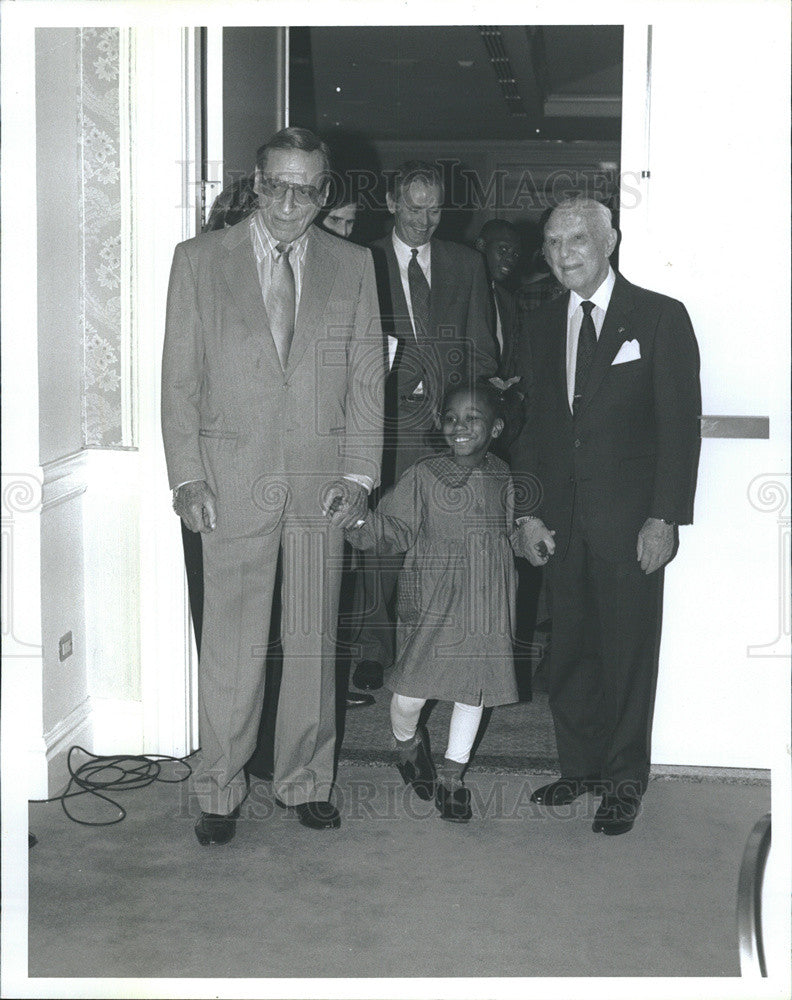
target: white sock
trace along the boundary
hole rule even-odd
[[[475,706],[455,702],[450,722],[448,746],[445,757],[455,762],[463,764],[469,761],[471,750],[476,737],[483,713],[483,703]]]
[[[390,707],[391,724],[393,733],[397,741],[404,742],[411,740],[415,735],[417,729],[420,713],[427,699],[411,698],[394,692]]]

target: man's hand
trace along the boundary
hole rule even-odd
[[[345,528],[355,527],[365,519],[368,509],[367,500],[368,496],[363,486],[351,480],[345,479],[340,479],[326,487],[322,495],[322,513],[328,518],[332,527]]]
[[[173,507],[176,512],[190,531],[204,533],[213,531],[216,526],[216,500],[213,493],[205,481],[195,481],[181,485],[176,492]]]
[[[674,527],[657,518],[647,518],[639,532],[637,543],[637,558],[645,574],[651,574],[668,562],[674,552]]]
[[[555,551],[554,531],[549,531],[540,518],[530,517],[519,524],[518,554],[524,556],[534,566],[541,566],[546,564],[549,558]]]

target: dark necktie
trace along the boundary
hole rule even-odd
[[[417,259],[418,250],[414,248],[410,251],[412,255],[408,265],[408,279],[414,327],[416,338],[419,342],[427,338],[429,327],[430,303],[430,287],[425,275]]]
[[[590,301],[585,301],[580,304],[584,314],[581,324],[578,341],[576,363],[573,402],[573,413],[577,412],[584,388],[590,372],[597,344],[596,332],[593,319],[591,314],[595,304]]]
[[[277,254],[273,260],[271,282],[266,304],[272,334],[282,367],[285,369],[294,332],[296,295],[294,274],[289,258],[292,248],[289,244],[279,243],[275,247]]]

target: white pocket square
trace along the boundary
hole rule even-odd
[[[624,342],[618,352],[611,364],[616,365],[641,359],[640,345],[637,339],[632,340]]]

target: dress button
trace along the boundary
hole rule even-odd
[[[579,448],[581,446],[581,442],[580,439],[576,439],[574,442],[574,446],[575,448]]]

